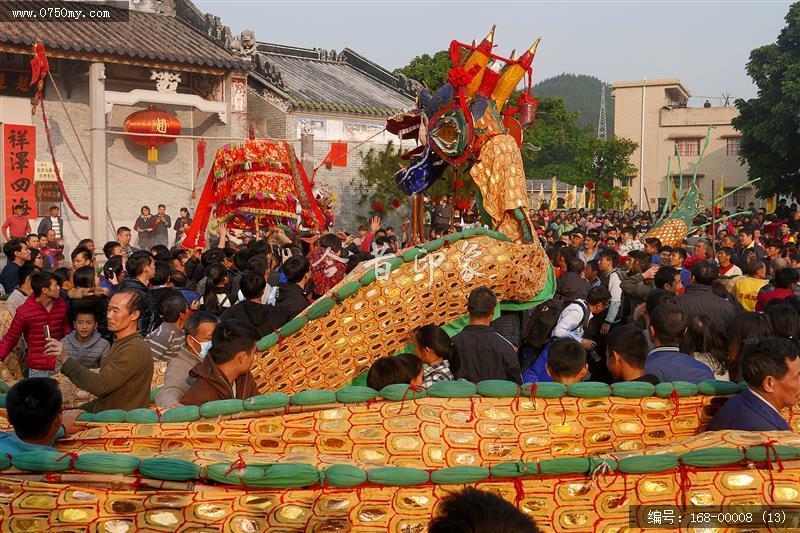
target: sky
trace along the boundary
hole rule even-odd
[[[439,2],[419,1],[342,1],[194,0],[199,9],[216,14],[236,35],[245,29],[253,29],[258,40],[303,47],[341,50],[347,46],[389,70],[406,65],[413,57],[447,48],[452,39],[468,42],[482,39],[493,23],[497,25],[495,52],[505,56],[513,49],[524,50],[539,36],[543,37],[533,66],[534,82],[565,72],[593,75],[607,82],[678,77],[696,98],[726,94],[747,99],[756,95],[756,88],[744,70],[752,49],[776,41],[791,2],[769,1],[645,1],[562,2],[469,0]]]

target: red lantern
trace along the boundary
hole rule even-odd
[[[604,198],[608,200],[609,199],[611,198],[611,193],[609,192],[604,192],[603,195]]]
[[[384,206],[382,202],[375,200],[372,205],[373,209],[376,213],[380,213],[384,211]]]
[[[396,198],[391,201],[391,204],[394,209],[395,209],[399,208],[401,205],[401,201],[398,199]]]
[[[590,181],[586,183],[586,188],[591,191],[594,190],[595,186],[594,182]]]
[[[132,141],[148,148],[148,163],[158,163],[158,145],[174,142],[175,138],[170,136],[179,135],[182,126],[176,116],[169,112],[158,110],[151,104],[146,110],[136,112],[128,116],[124,122],[124,131],[128,133],[143,134],[130,137]]]
[[[458,180],[454,183],[456,189],[460,189],[460,188],[464,187],[464,183],[462,181]]]

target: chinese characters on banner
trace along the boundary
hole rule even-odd
[[[5,217],[11,217],[15,205],[22,205],[24,217],[31,218],[36,217],[35,189],[33,184],[34,176],[36,149],[36,135],[35,126],[4,124],[3,133],[4,144],[3,148],[5,187]]]

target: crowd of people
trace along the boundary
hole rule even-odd
[[[552,381],[566,385],[587,380],[610,383],[724,380],[748,382],[748,390],[725,404],[710,425],[712,429],[788,430],[780,411],[800,402],[800,299],[798,295],[800,212],[782,202],[775,214],[760,212],[701,227],[680,246],[666,247],[656,238],[644,238],[657,214],[630,211],[614,212],[532,210],[529,214],[558,278],[554,298],[529,311],[497,312],[497,296],[490,287],[475,287],[465,301],[470,323],[451,338],[439,324],[427,324],[414,332],[413,353],[378,358],[367,372],[366,384],[376,389],[400,382],[422,388],[441,381],[502,379],[518,383]],[[63,223],[55,206],[39,226],[44,238],[17,220],[4,224],[6,264],[0,276],[12,322],[0,342],[0,360],[4,360],[22,339],[25,346],[24,370],[29,379],[46,379],[60,373],[96,398],[81,408],[90,412],[148,407],[155,361],[166,362],[164,384],[154,402],[162,408],[226,399],[244,399],[262,393],[251,373],[257,340],[285,325],[362,262],[408,247],[406,223],[398,234],[376,217],[352,234],[340,231],[308,232],[273,226],[259,233],[231,234],[223,224],[207,249],[187,250],[167,243],[167,228],[174,227],[177,243],[192,222],[186,209],[173,225],[162,204],[154,216],[145,206],[133,229],[120,226],[114,239],[96,249],[92,239],[83,239],[70,251],[68,263],[50,252],[57,245],[63,252]],[[431,238],[456,229],[452,203],[437,198],[425,230]],[[47,440],[62,432],[49,421],[43,421],[41,438]],[[0,448],[20,449],[19,441],[0,441]],[[36,394],[56,395],[57,389],[49,385]],[[61,400],[49,397],[35,401],[56,405]],[[461,216],[459,225],[477,223]],[[139,234],[137,245],[132,244],[133,231]]]

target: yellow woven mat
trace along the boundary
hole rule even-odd
[[[484,285],[493,289],[501,301],[529,302],[545,287],[548,260],[539,243],[527,245],[500,241],[487,235],[461,240],[429,254],[432,259],[405,263],[383,280],[373,282],[346,299],[323,318],[309,321],[301,330],[269,349],[257,355],[253,372],[263,391],[292,393],[310,389],[337,389],[364,372],[377,357],[390,355],[410,343],[414,329],[426,324],[446,324],[466,314],[466,298],[473,288]],[[331,292],[348,283],[360,280],[365,271],[373,267],[361,265],[343,279]]]

